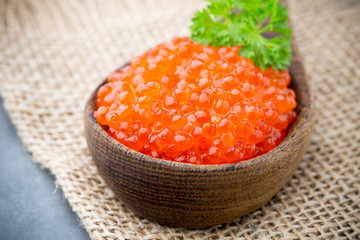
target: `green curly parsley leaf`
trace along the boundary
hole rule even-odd
[[[204,45],[209,45],[217,47],[225,46],[230,47],[236,45],[242,46],[238,54],[250,59],[263,70],[271,66],[278,71],[287,68],[290,64],[290,60],[292,55],[291,46],[291,31],[287,25],[288,13],[286,7],[279,4],[279,0],[207,0],[210,4],[205,8],[197,12],[192,20],[193,24],[190,27],[192,40]]]

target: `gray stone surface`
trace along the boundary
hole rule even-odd
[[[11,123],[3,107],[2,100],[0,97],[0,240],[25,240],[32,239],[41,240],[58,239],[75,240],[89,239],[87,232],[78,222],[75,214],[71,209],[67,201],[64,197],[61,188],[56,188],[54,182],[54,177],[47,171],[40,168],[40,166],[33,162],[23,146],[20,139],[17,135],[14,127]]]

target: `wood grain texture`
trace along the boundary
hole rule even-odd
[[[298,117],[291,126],[287,135],[278,147],[263,155],[246,161],[231,164],[211,165],[196,165],[167,161],[150,157],[128,148],[118,142],[106,133],[94,118],[96,89],[93,93],[86,104],[84,117],[86,137],[91,154],[99,172],[116,195],[125,205],[138,215],[161,224],[174,227],[197,228],[203,228],[229,222],[246,214],[258,208],[276,194],[279,190],[290,178],[299,164],[308,145],[313,128],[314,118],[314,104],[310,86],[305,74],[301,59],[298,53],[295,43],[293,43],[293,50],[294,54],[290,68],[290,72],[292,79],[292,87],[296,94]]]

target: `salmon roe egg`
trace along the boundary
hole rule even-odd
[[[238,162],[264,154],[277,146],[285,136],[287,127],[296,117],[295,108],[296,104],[294,91],[288,87],[291,80],[287,70],[277,71],[271,68],[262,71],[249,60],[238,55],[241,46],[215,48],[211,46],[204,46],[194,42],[187,38],[174,38],[172,41],[158,45],[132,60],[129,65],[112,73],[105,84],[98,89],[96,102],[98,107],[94,115],[100,124],[108,127],[108,133],[123,145],[145,154],[161,159],[194,164],[216,164]]]

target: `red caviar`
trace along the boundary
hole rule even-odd
[[[210,46],[203,46],[186,38],[176,38],[169,42],[158,45],[146,52],[141,56],[133,59],[129,65],[111,74],[106,84],[100,87],[97,93],[97,110],[94,114],[99,124],[108,126],[108,133],[122,144],[135,150],[154,157],[179,162],[199,164],[215,164],[236,162],[252,158],[265,153],[276,147],[285,136],[288,125],[297,117],[293,110],[296,104],[294,91],[289,88],[290,78],[288,71],[276,71],[271,68],[262,71],[253,64],[251,60],[238,56],[240,46],[215,48]]]

